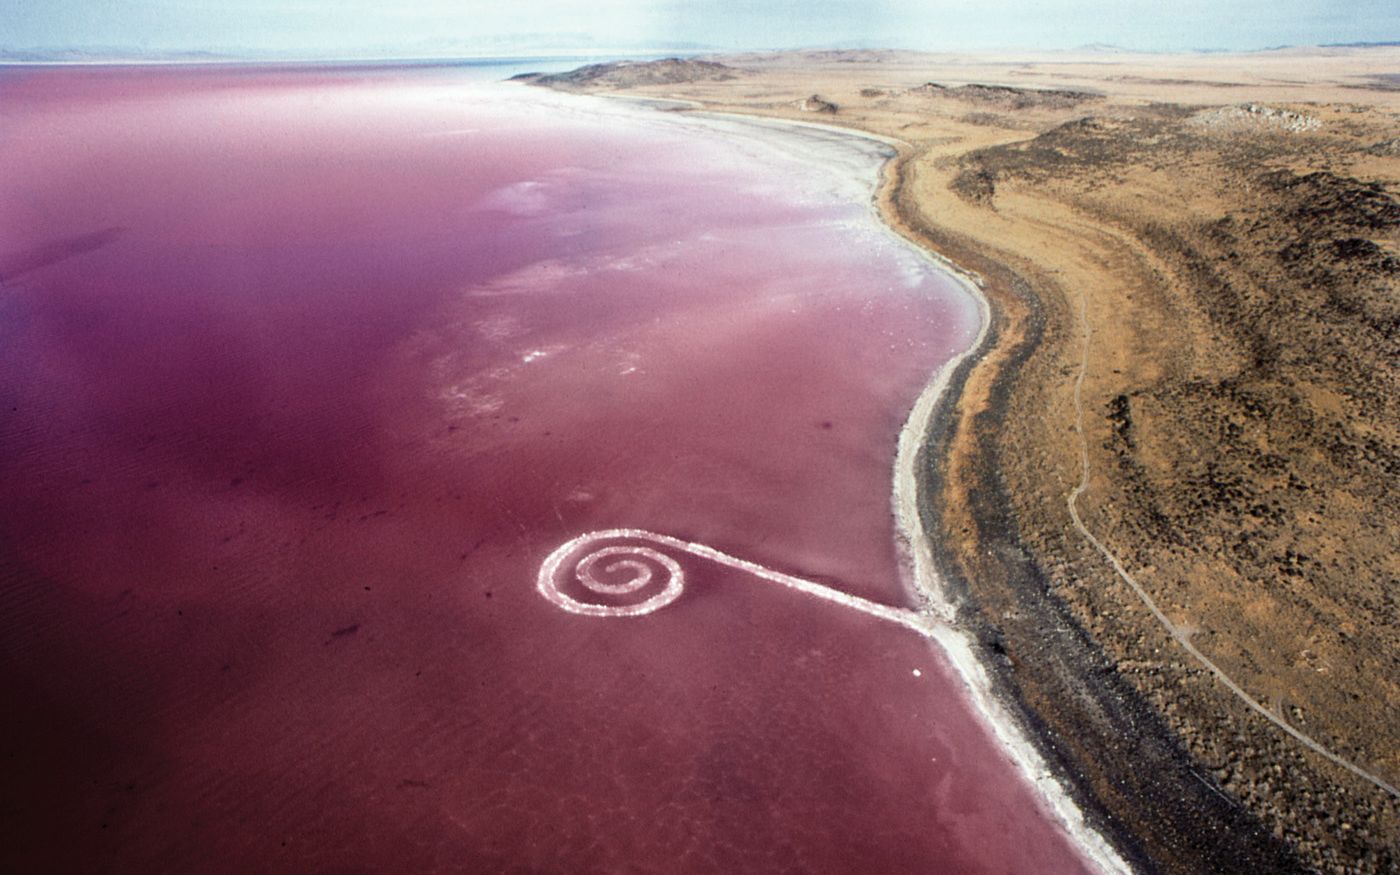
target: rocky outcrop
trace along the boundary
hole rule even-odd
[[[1289,110],[1255,103],[1224,107],[1203,112],[1193,119],[1198,127],[1225,131],[1270,129],[1286,133],[1296,133],[1315,130],[1321,127],[1321,121],[1315,117]]]
[[[911,92],[929,96],[950,98],[997,108],[1014,110],[1034,108],[1055,109],[1068,109],[1084,103],[1103,99],[1103,95],[1081,91],[1019,88],[1008,86],[971,83],[955,87],[949,87],[933,82],[927,82],[912,89]]]
[[[833,103],[826,100],[815,94],[796,102],[796,106],[803,111],[821,113],[834,114],[838,111],[838,107]]]
[[[740,71],[723,63],[691,59],[668,58],[652,61],[622,61],[588,65],[564,73],[552,74],[527,73],[512,78],[563,90],[615,89],[660,84],[676,84],[703,81],[724,81],[736,78]]]

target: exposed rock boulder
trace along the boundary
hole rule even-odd
[[[796,102],[796,106],[803,111],[810,112],[833,114],[837,112],[838,108],[835,104],[824,99],[817,94],[813,94]]]

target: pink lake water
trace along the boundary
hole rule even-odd
[[[868,200],[879,147],[483,82],[452,69],[0,70],[0,685],[6,706],[1,857],[16,871],[343,872],[1077,872],[1086,864],[974,712],[942,654],[917,632],[701,557],[679,554],[686,592],[663,609],[639,617],[585,617],[559,609],[535,588],[541,564],[558,545],[597,529],[638,528],[705,544],[750,563],[894,607],[909,605],[889,497],[897,433],[931,374],[974,340],[980,316],[968,294],[876,224]]]

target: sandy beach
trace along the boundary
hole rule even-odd
[[[878,135],[900,152],[878,201],[893,227],[976,276],[992,307],[984,356],[949,374],[951,415],[934,421],[922,467],[929,546],[983,652],[1038,736],[1043,754],[1124,852],[1150,871],[1393,871],[1400,823],[1394,791],[1400,753],[1394,717],[1400,686],[1394,582],[1397,578],[1395,301],[1400,210],[1394,192],[1400,131],[1395,48],[1337,48],[1228,55],[1152,56],[1110,51],[1013,57],[834,51],[713,58],[723,69],[658,68],[642,79],[625,68],[559,86],[684,101],[693,106],[848,127]]]

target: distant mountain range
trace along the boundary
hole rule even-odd
[[[245,61],[358,60],[442,60],[482,58],[592,58],[651,57],[724,52],[734,54],[746,51],[693,42],[676,42],[603,44],[584,33],[529,33],[466,39],[445,36],[401,45],[369,46],[337,51],[248,49],[243,47],[219,47],[197,50],[164,50],[127,46],[95,45],[76,47],[0,47],[0,63],[211,63]],[[889,51],[889,47],[866,41],[854,41],[765,51]],[[1091,43],[1060,51],[1101,54],[1141,54],[1154,52],[1104,43]],[[1194,48],[1183,53],[1198,54],[1265,52],[1308,48],[1304,46],[1278,45],[1256,50]],[[1400,41],[1369,41],[1322,44],[1321,49],[1400,47]]]
[[[192,62],[230,60],[239,55],[207,51],[153,52],[121,47],[84,47],[80,48],[0,48],[0,61],[19,62],[36,62],[75,63],[128,60],[163,61],[169,62],[180,61]]]
[[[218,47],[200,50],[167,50],[105,45],[70,47],[0,47],[0,62],[61,63],[147,62],[153,63],[251,61],[282,61],[333,58],[339,60],[495,58],[499,57],[608,56],[687,54],[718,50],[713,46],[690,42],[679,42],[603,44],[585,34],[567,33],[530,33],[467,39],[442,37],[398,45],[365,46],[341,50],[274,50],[239,47]]]

